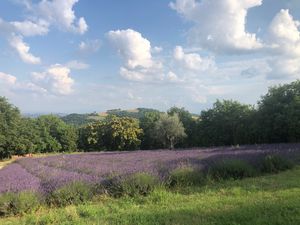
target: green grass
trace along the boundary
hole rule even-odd
[[[195,187],[181,188],[171,191],[162,188],[156,190],[146,197],[124,197],[117,199],[105,196],[100,196],[90,202],[83,205],[49,209],[43,208],[32,214],[28,214],[22,217],[6,218],[0,219],[0,225],[13,224],[104,224],[126,224],[130,225],[139,224],[163,224],[167,225],[192,224],[210,225],[214,224],[227,225],[236,225],[240,224],[255,225],[290,225],[300,224],[300,167],[296,167],[295,169],[274,175],[270,175],[233,181],[226,181],[215,183],[211,183],[203,187]]]

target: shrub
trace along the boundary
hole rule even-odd
[[[251,177],[255,175],[256,173],[255,169],[249,164],[247,162],[240,160],[223,160],[225,161],[218,162],[212,166],[209,170],[209,175],[214,179],[220,180],[223,179],[242,179],[246,177]]]
[[[159,183],[157,179],[153,176],[146,173],[136,173],[125,178],[115,177],[108,179],[104,182],[103,182],[102,186],[106,193],[114,197],[120,197],[126,195],[133,197],[134,196],[141,195],[145,196],[152,192],[155,187]]]
[[[98,188],[99,190],[100,193],[102,190],[107,194],[114,197],[121,197],[124,193],[124,188],[122,183],[121,178],[116,176],[117,177],[111,177],[107,179],[103,182],[101,184]]]
[[[91,185],[85,184],[81,182],[74,182],[54,191],[48,195],[46,200],[48,205],[53,206],[64,206],[74,204],[76,205],[90,200],[92,199],[94,190],[93,189]]]
[[[21,215],[25,213],[33,212],[34,211],[39,207],[41,203],[41,199],[40,198],[36,193],[28,192],[23,192],[19,193],[6,193],[1,195],[0,198],[0,216],[4,216]]]
[[[133,196],[140,195],[145,196],[147,195],[154,190],[154,189],[158,184],[159,183],[157,178],[149,174],[145,173],[136,173],[126,178],[122,183],[124,194],[129,196]]]
[[[278,155],[267,155],[263,160],[261,168],[261,171],[265,173],[277,173],[280,171],[284,171],[290,169],[292,169],[294,165],[295,164],[291,161]]]
[[[169,187],[182,186],[189,186],[203,184],[205,180],[205,179],[201,171],[195,169],[191,167],[182,167],[176,169],[171,172],[169,177],[168,184]]]

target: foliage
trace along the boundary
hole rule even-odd
[[[123,190],[125,195],[131,196],[135,196],[140,195],[145,196],[152,192],[154,189],[158,184],[159,183],[157,178],[152,175],[145,173],[137,173],[127,177],[124,181],[123,179],[122,184]]]
[[[142,134],[142,129],[139,128],[138,120],[128,117],[124,117],[108,116],[105,120],[90,124],[81,130],[81,138],[85,138],[81,145],[86,149],[95,148],[99,149],[114,150],[133,150],[139,147],[141,142],[140,137]]]
[[[21,118],[19,110],[15,107],[7,102],[7,99],[0,97],[0,159],[6,158],[10,158],[13,153],[14,152],[15,152],[19,143],[18,128]]]
[[[233,145],[251,143],[251,137],[253,136],[251,126],[253,125],[251,119],[255,112],[254,108],[248,105],[243,105],[236,101],[229,100],[225,100],[221,101],[217,100],[214,104],[212,109],[207,110],[201,112],[201,119],[199,127],[201,143],[206,146],[227,145]]]
[[[168,181],[168,185],[171,187],[182,187],[195,185],[199,185],[204,184],[205,180],[205,178],[202,172],[203,171],[197,170],[191,167],[185,166],[186,167],[181,167],[174,170],[170,173],[170,176]]]
[[[258,104],[259,113],[258,117],[260,133],[260,142],[274,143],[283,142],[300,142],[300,80],[288,84],[271,87],[266,95],[262,97]]]
[[[210,177],[217,180],[224,179],[241,179],[254,176],[256,173],[255,169],[250,165],[244,161],[240,160],[236,160],[230,159],[232,160],[225,160],[218,162],[217,162],[209,168],[209,172],[208,172]]]
[[[281,171],[285,171],[286,170],[291,169],[295,166],[294,165],[292,161],[282,157],[278,155],[267,155],[264,159],[262,163],[262,167],[261,168],[262,172],[267,173],[277,173]]]
[[[97,121],[91,118],[90,117],[91,114],[81,114],[73,113],[62,117],[61,118],[66,124],[73,125],[78,127],[79,126],[85,125],[92,122]]]
[[[155,125],[155,123],[159,120],[160,116],[160,112],[146,112],[142,118],[140,120],[140,126],[143,131],[143,134],[141,142],[141,149],[158,149],[162,147],[162,146],[156,138],[154,137],[153,132]]]
[[[63,122],[59,117],[52,115],[46,115],[40,116],[37,120],[37,126],[39,130],[41,139],[42,139],[40,149],[41,152],[71,152],[77,150],[77,133],[75,128]]]
[[[153,137],[154,137],[166,148],[174,149],[174,145],[183,138],[185,138],[186,134],[182,123],[179,119],[178,115],[174,113],[173,117],[166,114],[161,114],[159,119],[156,121],[152,132],[153,132]]]
[[[129,175],[125,177],[116,176],[106,179],[103,183],[102,181],[101,187],[104,191],[106,193],[114,197],[129,196],[131,197],[140,195],[145,196],[152,192],[154,188],[158,186],[159,182],[158,178],[146,173],[140,172],[142,173],[137,173]]]
[[[73,182],[61,188],[56,190],[48,195],[46,199],[47,204],[51,206],[57,206],[59,207],[73,204],[75,205],[83,203],[88,201],[92,199],[93,195],[93,191],[92,186],[81,182]]]
[[[117,109],[107,110],[106,114],[107,113],[109,115],[113,115],[119,117],[128,117],[138,119],[142,118],[147,113],[159,113],[159,111],[154,109],[148,108],[135,108],[137,109],[129,110],[125,110]]]
[[[176,115],[177,114],[179,118],[183,125],[186,135],[186,136],[181,142],[177,144],[177,146],[182,147],[193,147],[198,145],[199,144],[197,139],[198,139],[197,135],[198,131],[198,127],[197,120],[194,118],[193,117],[191,113],[183,108],[179,108],[174,106],[168,110],[168,114],[172,116]]]
[[[18,215],[22,214],[29,213],[36,210],[40,205],[41,200],[39,196],[35,193],[29,192],[23,192],[19,193],[7,193],[0,195],[0,216],[5,216]]]

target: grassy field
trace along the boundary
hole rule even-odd
[[[296,167],[295,169],[275,175],[270,175],[236,181],[229,181],[218,183],[212,183],[202,187],[196,187],[184,188],[172,191],[163,189],[158,189],[148,196],[132,198],[126,197],[116,199],[105,196],[100,196],[92,202],[77,206],[69,206],[65,208],[48,209],[42,208],[37,213],[25,215],[17,218],[8,218],[0,219],[0,224],[99,224],[126,224],[130,225],[137,224],[192,224],[213,225],[211,224],[234,225],[242,224],[255,225],[264,225],[268,224],[273,225],[291,225],[300,224],[300,167]]]

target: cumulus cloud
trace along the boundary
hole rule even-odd
[[[271,69],[270,73],[268,74],[268,78],[272,79],[276,78],[291,77],[295,77],[300,78],[300,32],[299,28],[300,26],[300,22],[296,20],[290,15],[289,10],[284,10],[282,9],[274,18],[271,23],[269,29],[269,39],[270,47],[273,53],[278,54],[271,59],[269,64]]]
[[[163,74],[162,70],[162,66],[161,62],[154,60],[151,53],[151,45],[150,41],[143,37],[141,33],[138,32],[131,29],[121,30],[112,31],[108,32],[107,36],[112,46],[116,49],[123,60],[125,65],[121,67],[120,72],[121,76],[129,80],[140,81],[145,81],[158,79],[162,79]]]
[[[202,58],[199,54],[195,53],[185,53],[182,47],[180,46],[176,46],[173,53],[173,56],[177,63],[178,63],[186,69],[188,70],[199,71],[205,71],[211,69],[215,67],[215,63],[213,59],[211,58]]]
[[[48,22],[57,26],[62,29],[78,33],[83,35],[88,29],[88,25],[83,17],[77,18],[73,9],[74,5],[80,0],[63,0],[65,1],[57,0],[42,0],[36,5],[32,5],[31,8],[34,14]]]
[[[43,20],[40,20],[36,23],[32,21],[28,20],[24,20],[26,21],[16,21],[10,22],[11,25],[15,32],[18,32],[24,36],[31,36],[44,35],[48,33],[49,29],[49,23]]]
[[[73,88],[74,80],[71,78],[70,73],[70,69],[64,66],[57,64],[50,66],[50,67],[47,71],[40,73],[35,72],[32,74],[33,82],[34,83],[48,91],[50,93],[56,95],[68,95],[72,93],[73,92]]]
[[[38,86],[29,81],[23,82],[19,82],[17,78],[18,77],[13,76],[13,75],[1,72],[0,73],[0,86],[2,90],[7,91],[12,91],[15,93],[19,92],[34,93],[40,93],[38,94],[44,93],[47,91],[41,87]]]
[[[127,67],[133,69],[139,66],[146,68],[153,66],[151,51],[151,46],[150,42],[146,38],[142,37],[141,33],[138,32],[131,29],[121,30],[111,31],[107,34],[110,42],[116,48],[118,52],[124,60]]]
[[[37,64],[41,62],[40,58],[36,57],[29,52],[30,46],[22,40],[25,37],[43,35],[45,35],[49,32],[50,26],[54,25],[62,30],[67,31],[83,34],[88,30],[88,25],[83,17],[77,18],[73,9],[74,5],[80,0],[42,0],[36,3],[32,1],[23,0],[19,2],[24,5],[27,9],[29,13],[28,17],[23,21],[13,21],[9,22],[5,21],[0,18],[0,35],[7,39],[11,47],[15,49],[18,53],[21,58],[24,62],[32,64]]]
[[[177,0],[170,3],[170,7],[175,10],[186,19],[194,23],[188,34],[188,39],[192,45],[197,46],[217,52],[230,53],[236,53],[247,52],[262,48],[262,43],[256,36],[256,34],[247,32],[245,27],[246,25],[246,18],[248,10],[253,7],[262,5],[262,0],[202,0],[201,2],[196,0]]]
[[[30,48],[28,44],[24,42],[22,36],[14,35],[13,33],[9,39],[9,43],[12,48],[14,48],[19,55],[22,60],[26,63],[33,64],[39,64],[41,61],[39,57],[37,57],[30,53]]]

